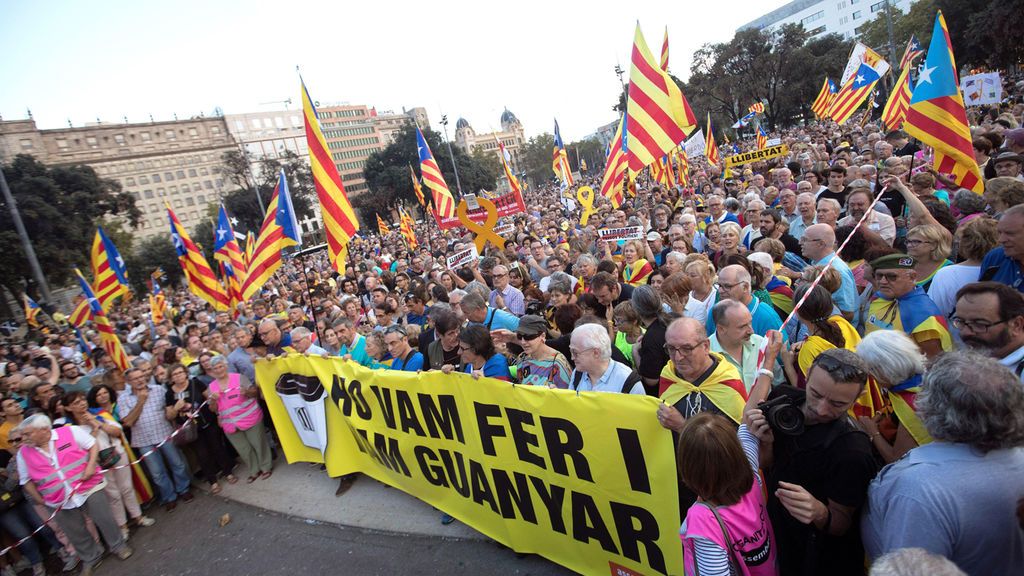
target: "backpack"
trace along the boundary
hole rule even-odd
[[[628,394],[635,384],[642,381],[640,375],[633,369],[626,378],[620,391],[623,394]],[[582,372],[576,370],[572,382],[572,388],[574,391],[578,391],[578,387],[582,379]]]

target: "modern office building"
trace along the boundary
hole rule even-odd
[[[786,24],[802,24],[813,36],[830,33],[837,33],[849,39],[855,38],[864,24],[884,13],[887,3],[891,2],[892,6],[906,13],[915,0],[794,0],[740,27],[737,31],[749,29],[769,30],[778,28]]]

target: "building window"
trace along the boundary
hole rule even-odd
[[[87,135],[86,140],[87,145],[91,148],[97,148],[98,146],[98,142],[95,136],[88,136]]]
[[[886,5],[886,1],[885,0],[872,4],[870,7],[871,14],[877,12],[884,10]]]
[[[144,197],[147,199],[152,199],[154,198],[154,194],[152,190],[148,189],[144,191]]]
[[[182,205],[182,200],[178,199],[173,200],[173,202],[174,208],[181,208],[183,204]]]
[[[176,139],[176,135],[175,131],[172,129],[170,130],[166,130],[165,133],[165,137],[169,140],[174,140]]]
[[[174,174],[170,172],[165,172],[164,174],[164,178],[166,182],[169,182],[174,181]]]
[[[171,185],[170,187],[169,185],[169,190],[172,195],[174,195],[178,193],[178,187],[175,185]]]
[[[144,175],[140,175],[142,176],[139,176],[139,183],[144,185],[150,183],[150,181],[148,177]]]
[[[207,180],[206,179],[203,183],[204,188],[213,190],[213,185],[211,181]]]
[[[809,31],[808,33],[810,36],[814,36],[825,32],[827,27],[823,25]]]
[[[159,183],[161,182],[161,178],[160,174],[156,173],[152,174],[152,179],[154,183]]]
[[[854,11],[852,14],[852,18],[853,20],[857,20],[862,18],[862,11],[858,10],[859,11]]]
[[[188,133],[191,138],[198,138],[199,134],[198,135],[198,131],[195,127],[191,127],[188,129]]]
[[[148,207],[148,211],[151,212],[156,212],[158,209],[158,205],[156,204],[149,204]]]
[[[193,169],[189,169],[189,177],[196,177],[197,175],[198,174],[196,169],[192,168]]]
[[[185,200],[186,205],[189,206],[194,206],[195,204],[194,199],[191,197],[187,197]]]
[[[202,176],[206,176],[208,175],[208,171],[207,168],[203,167],[201,169],[200,167],[199,174]]]
[[[824,18],[824,12],[825,11],[821,10],[802,19],[801,23],[805,25],[822,19]]]
[[[219,127],[220,126],[212,126],[210,129],[211,134],[215,135],[219,135],[221,133]]]
[[[185,178],[185,174],[183,170],[177,170],[175,174],[175,176],[179,179],[183,179]]]
[[[141,142],[145,142],[147,143],[152,141],[151,133],[147,131],[140,132],[140,135]]]
[[[135,179],[131,177],[127,177],[125,181],[125,185],[128,186],[135,186],[136,184]],[[140,179],[141,181],[141,176]]]
[[[123,134],[114,134],[114,142],[120,146],[124,146],[126,143],[125,138]]]
[[[199,194],[196,199],[199,204],[204,204],[206,203],[206,199],[205,195]]]
[[[69,148],[69,144],[66,138],[58,138],[57,140],[56,138],[56,143],[57,147],[61,150],[65,150]]]

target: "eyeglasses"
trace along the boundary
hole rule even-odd
[[[983,334],[993,327],[1007,322],[1011,319],[1006,319],[996,322],[990,322],[982,320],[968,320],[954,316],[951,320],[953,325],[959,330],[968,329],[973,333],[978,334]]]
[[[686,354],[687,355],[692,353],[704,344],[708,340],[704,339],[692,345],[673,346],[666,343],[664,346],[665,353],[672,357]]]
[[[407,331],[402,326],[394,325],[396,326],[391,326],[386,329],[385,334],[398,334],[402,336],[407,336]]]
[[[750,283],[746,282],[742,282],[731,284],[727,284],[719,282],[715,284],[716,288],[720,291],[729,291],[736,287]]]
[[[908,240],[906,241],[906,245],[907,247],[916,246],[923,244],[933,244],[933,242],[925,240],[918,240],[914,239],[916,240]]]
[[[593,347],[582,349],[574,349],[570,347],[570,355],[575,358],[590,350],[595,350],[598,348]]]

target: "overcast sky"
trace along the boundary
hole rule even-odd
[[[178,0],[173,2],[105,1],[94,2],[0,0],[1,71],[0,112],[5,120],[22,119],[30,108],[39,128],[56,128],[101,120],[105,122],[138,122],[213,113],[215,106],[231,113],[277,110],[287,98],[301,108],[296,65],[300,66],[312,97],[322,103],[345,102],[375,106],[379,111],[424,105],[436,129],[442,112],[452,121],[464,116],[479,133],[498,127],[500,113],[506,105],[524,123],[528,136],[551,131],[556,116],[566,142],[584,137],[616,117],[611,109],[620,90],[613,68],[620,63],[627,73],[635,23],[639,21],[652,51],[657,58],[666,24],[670,34],[670,71],[687,78],[692,52],[704,43],[729,41],[737,27],[784,4],[786,0],[737,0],[717,2],[633,0],[617,3],[601,1],[433,2],[257,2]]]

